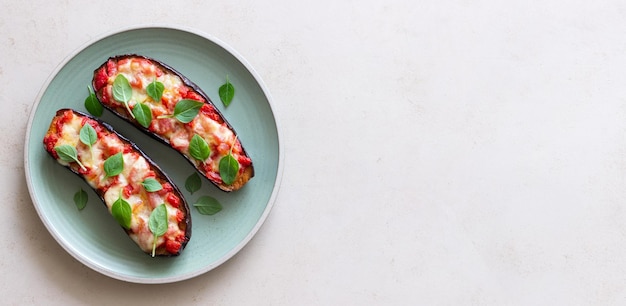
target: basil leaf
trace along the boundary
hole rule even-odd
[[[230,185],[234,182],[236,177],[239,170],[239,164],[230,152],[229,154],[221,158],[219,162],[219,166],[220,176],[225,185]]]
[[[127,103],[130,99],[132,95],[132,88],[127,78],[122,74],[118,74],[114,81],[112,89],[113,97],[114,99],[123,103]]]
[[[88,123],[86,123],[81,129],[79,133],[79,138],[82,143],[86,145],[91,149],[92,146],[98,139],[97,133],[93,127]]]
[[[77,152],[75,148],[73,146],[69,145],[59,145],[61,146],[57,146],[54,148],[58,155],[61,160],[68,162],[76,161],[77,159]]]
[[[88,85],[89,96],[85,99],[84,104],[85,107],[89,113],[97,117],[100,117],[103,113],[103,107],[98,100],[95,94],[92,89]]]
[[[73,199],[75,204],[79,211],[85,208],[88,201],[88,194],[82,188],[77,192],[75,193]]]
[[[123,103],[131,117],[135,118],[134,113],[130,109],[128,102],[132,96],[132,89],[130,84],[127,78],[122,74],[118,74],[114,81],[112,91],[114,99]]]
[[[222,210],[222,206],[215,198],[208,196],[204,196],[199,198],[197,202],[192,205],[197,209],[200,214],[207,215],[213,215],[217,213]]]
[[[195,133],[190,142],[189,147],[189,151],[190,155],[196,159],[204,162],[210,155],[210,150],[208,145],[206,141],[202,137]]]
[[[162,185],[155,179],[153,178],[146,178],[142,183],[142,184],[146,191],[151,192],[155,192],[163,189]]]
[[[120,196],[113,204],[111,208],[111,213],[114,218],[120,225],[126,229],[130,228],[131,219],[132,215],[132,210],[129,203],[122,198],[121,191]]]
[[[195,172],[187,178],[185,182],[185,186],[186,190],[190,192],[192,194],[200,189],[202,184],[202,181],[200,177],[197,172]]]
[[[137,103],[132,110],[132,112],[135,118],[140,125],[146,128],[150,126],[152,119],[152,113],[150,108],[145,104],[141,103]]]
[[[156,207],[151,213],[149,219],[149,230],[153,233],[154,237],[153,242],[152,257],[155,257],[155,252],[157,240],[158,237],[163,235],[167,232],[168,226],[168,218],[167,209],[164,203]]]
[[[227,107],[231,102],[233,98],[235,93],[235,89],[233,85],[232,85],[227,76],[226,83],[219,87],[218,93],[223,104]]]
[[[183,123],[188,123],[192,121],[198,114],[200,109],[204,103],[198,101],[187,99],[182,99],[177,102],[175,106],[174,113],[169,115],[162,115],[157,117],[158,119],[167,118],[175,118],[179,121]]]
[[[178,120],[183,123],[188,123],[192,121],[197,115],[200,109],[204,103],[198,101],[187,99],[183,99],[176,103],[173,116]]]
[[[73,161],[78,163],[80,167],[84,170],[86,169],[82,163],[78,160],[78,155],[76,150],[74,146],[68,145],[61,145],[54,148],[57,153],[57,154],[61,160],[67,162],[71,162]]]
[[[123,171],[124,165],[123,154],[124,153],[120,152],[116,154],[111,156],[105,160],[103,167],[106,174],[106,177],[111,177],[115,176],[119,174]]]
[[[164,89],[164,84],[160,82],[159,83],[156,79],[146,87],[146,91],[149,96],[156,102],[160,102],[161,100]]]
[[[54,150],[58,152],[57,153],[62,161],[70,162],[75,161],[78,159],[78,152],[76,152],[76,148],[73,147],[69,145],[62,145],[54,147]]]
[[[152,233],[157,236],[161,236],[165,234],[168,228],[168,224],[167,209],[165,203],[159,205],[151,212],[149,220],[149,228]]]

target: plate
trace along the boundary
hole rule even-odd
[[[25,147],[25,170],[29,192],[38,215],[51,234],[66,251],[88,267],[110,277],[134,283],[168,283],[188,279],[210,271],[226,261],[243,248],[257,232],[270,211],[277,194],[282,174],[282,151],[276,117],[272,109],[270,94],[263,82],[248,62],[232,48],[215,38],[192,29],[161,26],[144,26],[125,29],[108,34],[89,43],[65,59],[47,81],[38,96],[29,118]],[[192,239],[179,257],[153,258],[143,253],[116,223],[96,194],[83,180],[58,164],[44,150],[42,140],[57,109],[69,107],[85,112],[84,103],[94,70],[111,56],[134,53],[152,57],[170,65],[202,88],[235,129],[254,163],[255,175],[242,189],[231,193],[221,192],[203,177],[202,189],[191,194],[185,190],[184,183],[187,177],[195,172],[194,168],[178,153],[144,134],[106,110],[101,119],[109,123],[120,133],[134,142],[158,164],[179,187],[190,205],[201,196],[212,196],[222,203],[223,210],[213,216],[201,215],[192,207]],[[227,76],[236,89],[236,96],[227,109],[219,100],[218,87],[225,82]],[[88,192],[89,200],[85,209],[79,211],[73,201],[73,194],[82,189]]]

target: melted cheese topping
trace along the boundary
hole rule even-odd
[[[138,103],[143,103],[151,109],[152,115],[152,121],[150,125],[150,131],[170,141],[171,146],[185,155],[198,167],[204,170],[208,178],[216,182],[221,183],[219,175],[219,160],[230,153],[239,163],[240,174],[250,165],[250,159],[244,154],[239,141],[232,130],[224,123],[216,121],[209,115],[201,111],[191,122],[184,124],[173,118],[164,118],[158,119],[159,116],[173,113],[176,102],[186,98],[184,94],[191,91],[178,76],[164,72],[150,61],[142,58],[130,58],[121,60],[117,63],[116,72],[108,75],[107,86],[103,89],[111,93],[115,78],[120,74],[124,75],[129,81],[133,90],[131,98],[128,104],[131,109]],[[189,153],[189,143],[195,133],[206,141],[211,151],[209,158],[204,161],[194,159]],[[155,80],[165,85],[161,101],[155,101],[146,93],[146,87]],[[110,97],[110,101],[103,102],[121,107],[122,103]],[[241,160],[247,161],[242,165]],[[196,95],[195,99],[202,98]]]
[[[168,240],[180,242],[180,236],[186,234],[178,225],[179,209],[171,204],[167,198],[170,193],[166,192],[147,192],[141,184],[147,177],[156,177],[147,160],[140,154],[133,150],[127,150],[127,145],[114,133],[98,133],[98,139],[90,148],[82,143],[79,138],[80,130],[83,126],[84,118],[72,113],[71,119],[63,122],[59,138],[54,146],[71,145],[77,149],[78,158],[87,169],[82,171],[84,178],[91,187],[98,190],[104,190],[104,201],[109,211],[115,201],[122,197],[130,204],[132,212],[129,235],[144,252],[151,253],[154,236],[149,229],[148,225],[151,212],[158,205],[165,203],[168,211],[169,230],[165,235],[158,237],[157,247]],[[103,166],[106,159],[118,152],[123,152],[123,171],[115,177],[107,177]],[[57,159],[59,163],[66,166],[70,163]],[[72,162],[72,166],[76,169],[80,168],[77,164]],[[93,126],[97,122],[89,122]]]

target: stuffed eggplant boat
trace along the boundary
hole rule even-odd
[[[171,67],[154,59],[138,55],[122,55],[110,58],[94,71],[92,83],[96,96],[103,106],[125,120],[133,124],[144,132],[178,151],[205,177],[223,191],[233,191],[241,188],[255,175],[251,159],[244,149],[234,130],[204,92],[200,88]]]
[[[179,255],[189,241],[191,234],[191,215],[184,197],[176,186],[156,164],[135,145],[112,129],[109,125],[88,115],[69,109],[60,109],[54,116],[43,141],[45,150],[62,165],[85,180],[95,191],[104,203],[110,213],[142,251],[153,256],[172,256]]]

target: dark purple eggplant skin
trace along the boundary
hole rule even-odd
[[[173,180],[169,178],[165,172],[148,156],[134,143],[124,136],[115,130],[112,126],[105,122],[88,114],[68,108],[58,109],[51,123],[49,132],[52,128],[52,125],[56,122],[53,120],[67,111],[70,111],[77,115],[88,118],[95,121],[109,132],[117,135],[121,141],[127,143],[147,161],[151,168],[155,173],[157,177],[163,179],[171,185],[174,191],[179,197],[181,201],[179,207],[183,207],[185,211],[185,218],[183,222],[185,225],[185,239],[182,243],[178,253],[174,254],[156,254],[156,256],[165,257],[179,256],[191,238],[192,228],[191,212],[188,203],[180,190]],[[74,168],[69,165],[65,166],[59,164],[81,178],[91,187],[83,175],[78,172],[79,167]],[[105,206],[104,191],[92,188]],[[55,153],[49,151],[44,142],[44,149],[52,158],[56,160]],[[129,231],[120,226],[128,235]],[[54,131],[56,132],[56,127],[54,127]]]
[[[181,73],[172,67],[154,58],[136,54],[125,54],[109,57],[104,63],[94,70],[92,82],[92,87],[96,92],[96,96],[101,105],[106,109],[118,117],[131,124],[146,134],[169,147],[171,147],[169,140],[157,135],[141,125],[129,115],[127,111],[123,106],[117,107],[112,107],[106,103],[102,102],[100,91],[96,89],[96,76],[98,71],[106,67],[109,61],[117,62],[126,58],[139,58],[151,61],[167,72],[177,76],[182,80],[183,84],[189,87],[198,94],[210,104],[226,125],[236,135],[236,131],[208,96],[202,89]],[[219,189],[225,192],[234,191],[227,186],[218,184],[212,181],[202,169],[197,169],[194,162],[188,157],[177,150],[171,148],[181,155],[203,176]],[[250,167],[250,175],[248,180],[254,177],[254,167],[252,162]],[[242,153],[249,157],[242,143],[241,142]]]

